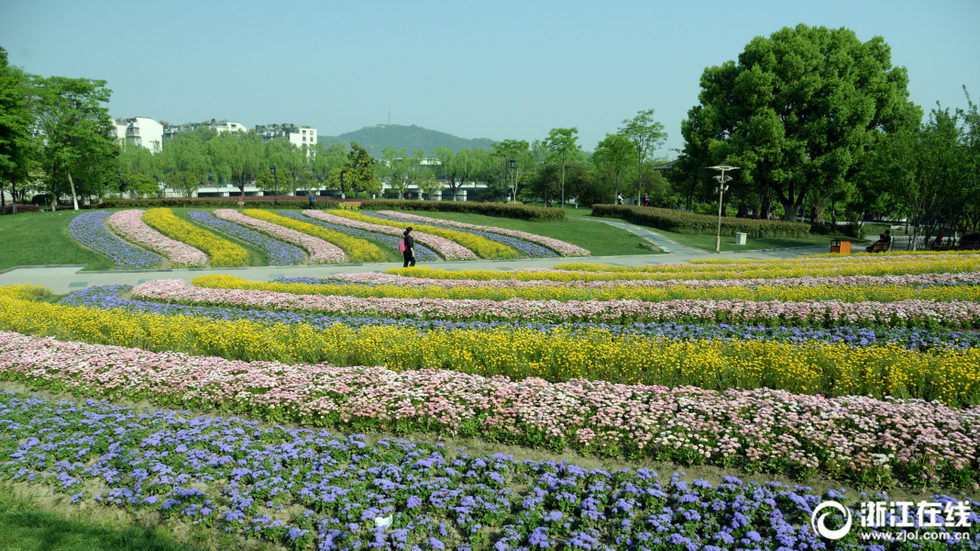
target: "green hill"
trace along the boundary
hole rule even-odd
[[[469,148],[489,149],[495,141],[486,138],[470,139],[460,138],[447,133],[430,130],[416,126],[390,125],[382,124],[363,128],[359,130],[335,136],[318,136],[318,141],[328,146],[334,143],[348,144],[353,141],[368,150],[372,156],[379,157],[386,146],[396,150],[405,149],[409,155],[418,150],[422,150],[429,154],[433,153],[436,148],[442,146],[448,147],[454,151]]]

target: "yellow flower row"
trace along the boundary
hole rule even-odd
[[[630,270],[623,267],[573,263],[557,265],[555,271],[516,271],[504,272],[493,270],[443,270],[419,267],[409,268],[394,268],[387,270],[387,274],[434,279],[470,279],[482,281],[513,279],[521,281],[665,281],[673,279],[773,279],[795,277],[873,276],[919,274],[958,273],[980,271],[980,255],[971,257],[922,259],[896,262],[841,264],[808,263],[804,261],[742,265],[685,265],[643,266],[639,269]]]
[[[20,285],[13,285],[0,287],[0,296],[4,296],[15,299],[26,300],[32,300],[52,294],[48,288],[31,284],[22,284]]]
[[[338,324],[322,331],[305,325],[270,325],[249,321],[220,321],[179,316],[171,317],[16,300],[0,294],[0,328],[28,334],[161,351],[176,351],[234,359],[311,363],[326,361],[334,365],[383,365],[396,370],[428,368],[449,369],[488,376],[503,375],[518,379],[537,376],[553,382],[576,378],[674,386],[690,385],[711,389],[768,387],[806,394],[894,396],[939,400],[951,406],[980,404],[980,349],[911,352],[896,346],[853,348],[838,344],[811,343],[802,345],[749,340],[729,342],[709,341],[677,342],[655,337],[615,335],[601,328],[575,332],[560,328],[549,332],[509,328],[424,331],[394,326],[373,326],[354,328]]]
[[[169,237],[187,244],[200,250],[207,254],[213,267],[220,267],[247,266],[251,257],[247,250],[240,246],[209,231],[198,226],[177,218],[169,208],[154,208],[145,212],[143,216],[144,222]]]
[[[552,286],[498,289],[471,287],[426,287],[422,288],[387,285],[373,286],[263,282],[250,281],[228,275],[205,275],[196,277],[192,281],[194,286],[219,289],[251,289],[305,295],[340,295],[357,297],[507,300],[511,299],[571,301],[594,300],[636,300],[650,302],[661,302],[679,299],[773,301],[793,302],[839,300],[846,302],[890,302],[916,299],[942,301],[980,301],[980,286],[937,286],[922,288],[908,285],[880,286],[839,286],[789,287],[775,286],[702,288],[678,285],[657,288],[626,286],[589,289]]]
[[[444,229],[422,224],[397,222],[380,218],[367,216],[349,211],[332,210],[328,213],[357,221],[404,229],[411,226],[416,231],[436,235],[453,241],[472,251],[483,259],[507,259],[520,257],[520,253],[513,248],[480,236],[458,231]]]
[[[322,239],[339,247],[345,252],[352,262],[383,262],[387,260],[385,253],[375,244],[367,240],[357,238],[345,233],[289,218],[259,209],[246,209],[241,212],[249,216],[295,230],[308,235]]]

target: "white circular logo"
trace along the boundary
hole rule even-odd
[[[835,540],[841,539],[848,534],[852,525],[852,518],[849,510],[838,502],[832,501],[828,501],[822,503],[815,508],[811,516],[811,525],[815,532],[821,536],[828,539]],[[846,518],[845,524],[841,528],[834,530],[828,528],[825,524],[826,517],[832,513],[827,511],[820,516],[820,512],[827,508],[835,509]]]

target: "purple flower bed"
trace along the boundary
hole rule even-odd
[[[495,241],[514,248],[531,257],[540,258],[561,256],[550,249],[529,241],[515,237],[494,233],[440,224],[436,222],[427,222],[425,224],[433,227],[471,234]],[[418,220],[388,216],[370,212],[362,212],[363,215],[377,218],[405,223],[418,223]]]
[[[108,211],[92,211],[77,216],[69,224],[68,229],[71,236],[81,244],[113,259],[118,269],[132,270],[157,268],[162,264],[163,258],[155,253],[136,247],[112,234],[104,225],[105,219],[113,213]]]
[[[285,544],[295,549],[367,549],[493,551],[545,549],[698,549],[704,551],[731,549],[823,549],[850,544],[849,549],[884,550],[880,543],[864,544],[855,530],[837,543],[820,537],[810,527],[811,512],[826,498],[851,505],[854,517],[861,511],[841,493],[832,491],[821,497],[805,487],[750,483],[728,476],[715,486],[703,480],[683,481],[680,473],[663,480],[650,469],[607,471],[554,462],[517,461],[508,455],[475,456],[437,444],[386,438],[370,444],[363,435],[339,436],[323,430],[264,428],[243,419],[201,416],[166,410],[139,411],[90,400],[83,404],[20,396],[4,390],[0,395],[0,429],[16,446],[0,446],[0,478],[31,484],[44,484],[69,497],[71,503],[94,502],[108,508],[162,512],[166,518],[217,526],[232,534]],[[979,503],[966,499],[962,505],[973,510],[957,548],[978,549]],[[920,527],[917,520],[906,531],[919,535],[939,529]],[[953,497],[932,496],[930,501],[957,504]],[[932,549],[912,542],[903,549]],[[880,495],[854,499],[888,499]]]
[[[304,216],[299,213],[288,211],[278,211],[279,215],[333,230],[338,231],[363,239],[383,243],[396,251],[402,238],[394,236],[327,222],[310,217]],[[440,261],[441,259],[427,247],[416,244],[415,249],[417,259],[421,261]]]
[[[233,320],[244,319],[273,324],[306,324],[323,330],[337,323],[353,327],[388,325],[416,328],[420,331],[513,328],[530,328],[545,333],[560,327],[573,331],[601,328],[615,335],[628,335],[684,341],[703,340],[756,340],[798,343],[813,342],[846,344],[855,348],[895,343],[915,352],[941,348],[968,348],[980,346],[980,334],[969,332],[891,328],[867,328],[846,326],[824,329],[738,324],[707,324],[701,325],[672,323],[612,325],[581,323],[464,322],[410,318],[391,318],[345,315],[329,315],[256,309],[225,308],[208,306],[195,306],[118,298],[120,294],[132,289],[128,286],[104,286],[79,290],[62,299],[60,303],[103,309],[116,308],[139,313],[152,313],[169,316],[181,315],[219,320]]]
[[[210,227],[262,248],[269,253],[269,265],[300,265],[304,263],[305,255],[301,249],[293,245],[274,239],[235,223],[216,218],[211,213],[204,211],[189,211],[188,215],[193,221]]]

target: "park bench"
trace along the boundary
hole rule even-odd
[[[886,252],[889,250],[891,244],[890,242],[876,241],[873,245],[869,251],[867,251],[871,253]]]

